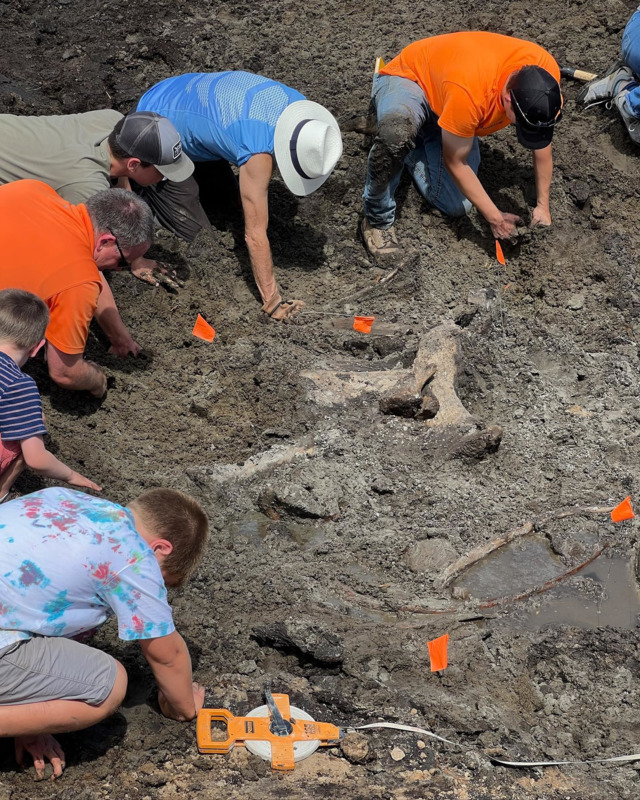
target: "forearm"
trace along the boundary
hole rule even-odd
[[[187,721],[193,719],[196,715],[196,710],[193,692],[191,660],[186,644],[179,633],[175,632],[161,639],[151,640],[143,646],[143,651],[152,670],[158,686],[159,691],[164,700],[161,704],[161,710],[165,716],[181,721]]]
[[[64,372],[53,372],[50,368],[50,375],[53,380],[63,388],[76,391],[88,391],[92,393],[103,391],[106,384],[106,380],[105,375],[102,369],[92,362],[85,360],[80,356],[77,362],[70,368],[64,370]]]
[[[447,162],[445,157],[445,166],[460,191],[478,210],[490,224],[495,224],[501,217],[501,212],[488,195],[481,182],[470,166],[464,162]]]
[[[551,145],[543,149],[532,151],[533,165],[535,180],[537,199],[537,206],[549,213],[550,193],[550,189],[553,171],[553,162],[551,149]]]
[[[23,447],[23,455],[27,466],[36,472],[48,478],[69,482],[73,476],[74,471],[58,459],[42,445],[42,449],[34,452],[30,452]]]
[[[130,334],[122,319],[116,306],[115,299],[111,289],[103,273],[101,273],[102,290],[100,293],[95,313],[95,318],[111,343],[114,344],[124,339],[131,339]]]
[[[245,229],[245,238],[247,245],[253,274],[264,306],[277,293],[277,289],[270,246],[266,230],[253,230]]]

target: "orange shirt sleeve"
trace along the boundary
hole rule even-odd
[[[447,81],[442,86],[443,105],[442,111],[438,119],[438,125],[445,130],[460,137],[471,138],[475,136],[481,120],[481,113],[468,91],[458,84]]]
[[[85,349],[90,324],[96,309],[100,288],[98,284],[92,282],[77,285],[52,296],[47,302],[50,312],[50,320],[46,333],[47,340],[60,351],[69,355],[82,354]]]

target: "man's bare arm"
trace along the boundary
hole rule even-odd
[[[102,397],[106,392],[107,385],[106,376],[102,369],[94,362],[84,359],[82,354],[68,354],[61,351],[49,342],[47,342],[46,349],[47,363],[50,377],[59,385],[65,389],[89,391],[94,397]]]
[[[111,346],[109,352],[124,358],[130,354],[136,356],[140,353],[142,348],[134,341],[123,321],[117,308],[112,291],[103,273],[101,273],[102,289],[99,296],[95,313],[96,320],[109,339]]]
[[[553,169],[552,147],[550,143],[548,146],[542,149],[532,150],[533,165],[535,178],[537,197],[537,204],[532,215],[532,224],[548,226],[551,225],[550,202],[550,188],[552,179]]]
[[[248,248],[253,274],[263,302],[263,310],[269,313],[273,309],[282,301],[275,278],[271,251],[267,233],[269,215],[268,210],[268,189],[273,169],[273,159],[269,154],[261,153],[251,157],[239,170],[239,185],[245,223],[245,239]],[[293,301],[292,305],[282,306],[272,314],[274,319],[282,319],[291,315],[301,307],[301,301]]]
[[[516,223],[521,219],[516,215],[503,212],[493,203],[473,169],[468,165],[467,160],[473,145],[473,138],[461,137],[444,130],[442,132],[443,154],[445,166],[463,195],[475,206],[488,222],[496,238],[509,238],[515,235],[516,229]]]

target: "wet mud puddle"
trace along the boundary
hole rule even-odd
[[[504,605],[508,612],[499,623],[512,628],[534,630],[550,626],[569,625],[581,628],[596,628],[608,626],[626,629],[635,629],[640,613],[640,592],[634,575],[633,558],[603,554],[570,579],[560,582],[543,593],[533,596],[534,611],[519,611],[517,603]],[[545,537],[529,537],[504,547],[471,568],[456,582],[457,586],[467,591],[471,597],[481,600],[522,595],[567,572],[567,566],[553,553]]]

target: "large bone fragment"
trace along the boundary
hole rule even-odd
[[[447,321],[428,331],[421,339],[415,360],[410,369],[359,372],[346,370],[337,371],[327,370],[302,372],[301,377],[312,383],[306,394],[311,401],[324,406],[342,406],[372,395],[378,398],[380,410],[384,413],[424,420],[427,427],[441,429],[439,448],[454,456],[480,457],[497,449],[501,441],[502,429],[496,425],[485,426],[468,412],[457,395],[456,384],[461,367],[461,356],[459,340],[462,330],[452,321]]]
[[[475,422],[458,397],[455,385],[460,369],[460,358],[459,337],[461,330],[454,322],[450,321],[437,326],[426,333],[421,340],[413,367],[417,391],[422,394],[428,385],[431,394],[436,397],[439,403],[439,410],[434,419],[425,421],[427,426],[456,425],[470,425],[475,427]]]

